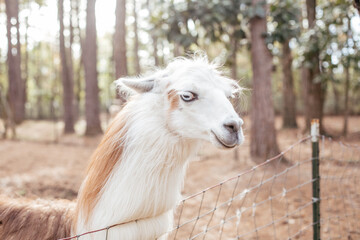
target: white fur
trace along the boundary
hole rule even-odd
[[[241,126],[242,120],[238,117],[228,99],[235,92],[240,90],[235,82],[222,76],[220,72],[205,59],[178,59],[171,63],[167,68],[156,73],[153,78],[153,86],[149,86],[149,77],[144,85],[147,92],[143,93],[142,88],[142,79],[130,80],[117,80],[121,91],[125,91],[125,95],[132,95],[133,97],[119,114],[124,114],[128,117],[125,125],[126,133],[122,139],[118,139],[118,145],[124,147],[123,153],[112,172],[102,191],[88,223],[85,224],[81,213],[78,220],[76,234],[98,229],[115,224],[132,221],[123,225],[109,229],[108,239],[154,239],[159,237],[172,227],[173,210],[181,198],[181,191],[189,157],[195,155],[203,140],[209,141],[219,147],[224,147],[218,139],[226,141],[232,137],[223,125],[228,119],[235,119]],[[184,91],[190,91],[198,93],[199,99],[188,103],[179,99],[177,109],[171,109],[167,93],[171,90],[176,90],[179,95]],[[105,231],[93,235],[80,237],[83,239],[105,239]],[[243,140],[241,128],[237,133],[236,145],[240,144]],[[133,90],[126,91],[134,86]],[[137,81],[129,84],[129,81]]]

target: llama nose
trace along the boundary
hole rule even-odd
[[[242,125],[243,124],[243,120],[239,118],[240,119],[234,119],[228,120],[224,123],[224,127],[231,133],[237,133]]]

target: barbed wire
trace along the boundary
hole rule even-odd
[[[348,144],[321,136],[320,153],[320,198],[313,198],[312,193],[312,183],[316,180],[312,176],[311,166],[313,159],[311,153],[310,136],[298,141],[276,156],[235,176],[183,199],[176,210],[174,219],[175,223],[174,227],[163,235],[170,239],[293,239],[312,239],[312,227],[318,222],[313,222],[312,205],[317,202],[321,203],[321,217],[319,221],[321,227],[321,235],[323,239],[360,239],[360,234],[358,223],[360,216],[360,186],[359,182],[360,158],[360,146]],[[126,223],[121,223],[105,228],[64,239],[62,240],[79,239],[85,235],[90,235],[95,232],[106,231],[106,240],[110,229]],[[292,165],[284,165],[284,159]]]

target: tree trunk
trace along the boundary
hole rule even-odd
[[[0,84],[0,116],[2,117],[4,125],[4,132],[2,138],[6,139],[7,138],[7,134],[8,128],[10,128],[12,132],[12,139],[15,139],[16,137],[16,128],[13,119],[10,108],[6,99],[2,92],[2,88],[3,90],[1,83]]]
[[[83,88],[82,83],[82,77],[81,75],[83,63],[83,53],[82,51],[83,47],[81,46],[85,43],[83,43],[83,39],[81,35],[81,30],[79,25],[80,19],[80,10],[79,8],[80,0],[73,0],[74,7],[73,5],[73,7],[75,11],[76,20],[76,24],[74,26],[74,30],[76,30],[77,35],[79,39],[79,43],[81,47],[80,49],[81,53],[80,54],[80,58],[77,69],[76,68],[75,79],[75,99],[76,105],[75,103],[76,113],[76,117],[77,119],[81,115],[80,111],[81,99],[81,92]]]
[[[344,120],[343,131],[343,135],[346,136],[348,132],[348,124],[349,106],[348,108],[349,102],[349,97],[350,77],[350,59],[348,58],[345,60],[347,61],[345,67],[344,65],[345,71],[345,90],[344,109]],[[348,24],[347,25],[347,45],[351,36],[351,21],[350,17],[347,17]]]
[[[153,50],[153,54],[155,66],[159,66],[158,48],[158,40],[157,36],[152,35]]]
[[[348,64],[345,68],[345,86],[344,93],[345,91],[344,108],[344,117],[343,134],[345,136],[347,136],[348,130],[348,122],[349,110],[348,106],[349,100],[349,94],[350,76],[349,62],[348,60]]]
[[[0,92],[1,90],[1,84],[4,84],[5,76],[6,73],[3,72],[5,68],[4,65],[5,65],[1,60],[0,63],[0,80],[1,78],[0,83]],[[3,50],[4,49],[0,48],[0,56],[4,55],[3,54]],[[0,8],[0,14],[1,14],[5,13],[3,12],[3,8]]]
[[[26,16],[25,21],[25,42],[24,46],[25,50],[24,69],[24,76],[23,83],[24,81],[23,95],[24,93],[23,101],[24,107],[27,101],[27,86],[29,75],[29,61],[28,40],[28,31],[30,26],[29,25],[29,16]],[[30,1],[28,0],[26,2],[26,8],[30,10],[28,11],[31,11],[30,5]],[[31,12],[30,13],[31,15]]]
[[[310,129],[310,121],[314,118],[318,118],[320,122],[320,132],[324,133],[322,121],[323,115],[324,94],[323,87],[321,81],[316,80],[320,73],[319,64],[319,51],[313,54],[311,61],[312,63],[312,68],[303,67],[302,81],[304,89],[303,90],[306,98],[305,103],[305,112],[306,130]],[[306,0],[307,17],[310,30],[315,26],[316,16],[316,0]]]
[[[275,126],[275,117],[272,96],[271,84],[272,62],[272,57],[266,46],[263,34],[267,32],[266,22],[266,18],[255,17],[250,20],[251,38],[251,50],[253,78],[253,85],[252,106],[251,117],[252,121],[251,128],[251,142],[250,147],[251,155],[255,161],[263,161],[267,158],[277,155],[279,152],[276,135]],[[252,6],[260,5],[261,0],[252,0]]]
[[[34,78],[36,87],[38,90],[38,92],[36,98],[37,119],[43,119],[44,117],[42,105],[42,77],[41,68],[40,66],[42,66],[41,61],[41,59],[42,43],[40,42],[39,41],[36,53],[36,65],[39,66],[39,67],[37,67],[36,72]]]
[[[117,0],[116,3],[116,8],[115,12],[116,16],[115,33],[114,38],[114,49],[115,71],[115,77],[118,78],[122,77],[127,75],[127,71],[126,44],[126,28],[125,24],[126,14],[126,0]]]
[[[305,78],[302,79],[303,83],[304,91],[306,94],[305,116],[306,126],[306,130],[310,129],[310,123],[311,119],[316,118],[318,118],[320,122],[321,126],[322,126],[323,109],[323,97],[322,84],[320,83],[315,83],[313,82],[314,76],[318,75],[317,71],[314,71],[314,69],[309,69],[305,68],[302,76]],[[324,127],[320,127],[320,132],[324,133],[323,132],[323,128]],[[305,77],[306,75],[307,77],[306,79]]]
[[[238,39],[237,39],[234,37],[232,37],[231,44],[232,51],[231,56],[231,76],[233,80],[237,81],[237,57],[238,43]],[[234,105],[235,110],[239,115],[240,113],[240,108],[239,99],[234,99],[233,103]]]
[[[60,31],[59,36],[60,44],[59,42],[60,50],[61,65],[62,73],[63,94],[64,116],[64,122],[65,126],[64,129],[64,133],[74,133],[74,109],[73,107],[74,93],[73,91],[74,87],[72,69],[70,60],[65,47],[64,28],[64,10],[63,6],[64,0],[59,0],[59,4],[58,9],[59,15]]]
[[[360,15],[360,0],[354,0],[353,3],[354,6],[358,11]]]
[[[135,66],[136,73],[138,76],[141,72],[139,54],[139,43],[138,34],[137,17],[137,7],[136,0],[133,0],[133,6],[134,24],[134,48]]]
[[[50,117],[55,123],[56,118],[56,114],[55,103],[56,97],[58,93],[58,78],[59,72],[54,62],[51,62],[50,69],[53,73],[52,78],[50,84],[50,92],[51,92],[49,108]],[[50,56],[53,58],[55,57],[54,51],[52,51]]]
[[[174,54],[174,57],[176,57],[180,56],[180,48],[179,44],[175,42],[174,45],[174,52],[173,50]]]
[[[288,40],[283,43],[283,55],[281,61],[282,61],[283,81],[283,128],[297,128],[296,117],[296,98],[294,92],[293,80],[292,69],[292,61],[291,50],[289,46],[289,42]]]
[[[77,108],[78,110],[77,106],[74,105],[78,103],[75,101],[74,94],[74,64],[72,52],[72,48],[74,40],[74,31],[73,14],[74,16],[73,2],[74,1],[70,0],[70,5],[69,24],[70,35],[69,38],[69,46],[70,47],[66,48],[66,52],[68,61],[69,72],[71,77],[72,87],[72,110],[74,122],[76,122],[75,118],[76,119],[78,115]]]
[[[340,105],[339,107],[340,99],[340,94],[338,89],[337,88],[334,77],[333,70],[330,66],[329,70],[329,74],[331,79],[330,84],[331,82],[333,92],[334,102],[333,114],[335,115],[339,115],[340,111]]]
[[[238,40],[234,37],[233,36],[231,40],[232,44],[232,48],[231,61],[231,76],[233,80],[237,81],[237,58]],[[235,111],[239,114],[240,113],[239,104],[239,99],[235,98],[234,100],[233,98],[233,103]],[[235,161],[239,161],[239,159],[238,148],[235,148],[234,151],[234,159]]]
[[[25,116],[25,108],[24,83],[21,77],[21,57],[20,44],[19,21],[18,15],[19,11],[19,0],[5,0],[7,19],[7,27],[8,49],[7,57],[8,69],[8,78],[9,84],[8,93],[8,97],[10,108],[14,117],[15,123],[19,123],[23,121]]]
[[[96,29],[95,6],[96,0],[88,0],[86,10],[87,14],[86,19],[86,34],[83,52],[84,56],[83,62],[84,62],[85,77],[86,83],[85,92],[86,90],[86,101],[85,105],[86,109],[86,135],[96,135],[102,133],[100,120],[99,116],[100,112],[99,105],[99,92],[97,76],[97,52],[96,33]]]
[[[333,85],[334,102],[334,110],[333,108],[334,115],[339,115],[340,111],[339,100],[340,102],[340,94],[338,90],[336,88],[334,83],[332,83]]]

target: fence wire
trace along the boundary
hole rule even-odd
[[[360,146],[353,146],[322,136],[320,143],[320,199],[312,197],[312,185],[313,181],[311,167],[312,161],[310,137],[302,139],[277,156],[241,173],[236,176],[188,197],[182,200],[175,212],[174,223],[174,228],[167,233],[167,239],[312,239],[313,233],[313,220],[312,206],[314,202],[320,201],[320,215],[321,239],[360,239],[360,227],[359,223],[360,215]],[[108,232],[118,224],[103,229],[95,230]],[[89,232],[68,239],[80,239]]]

